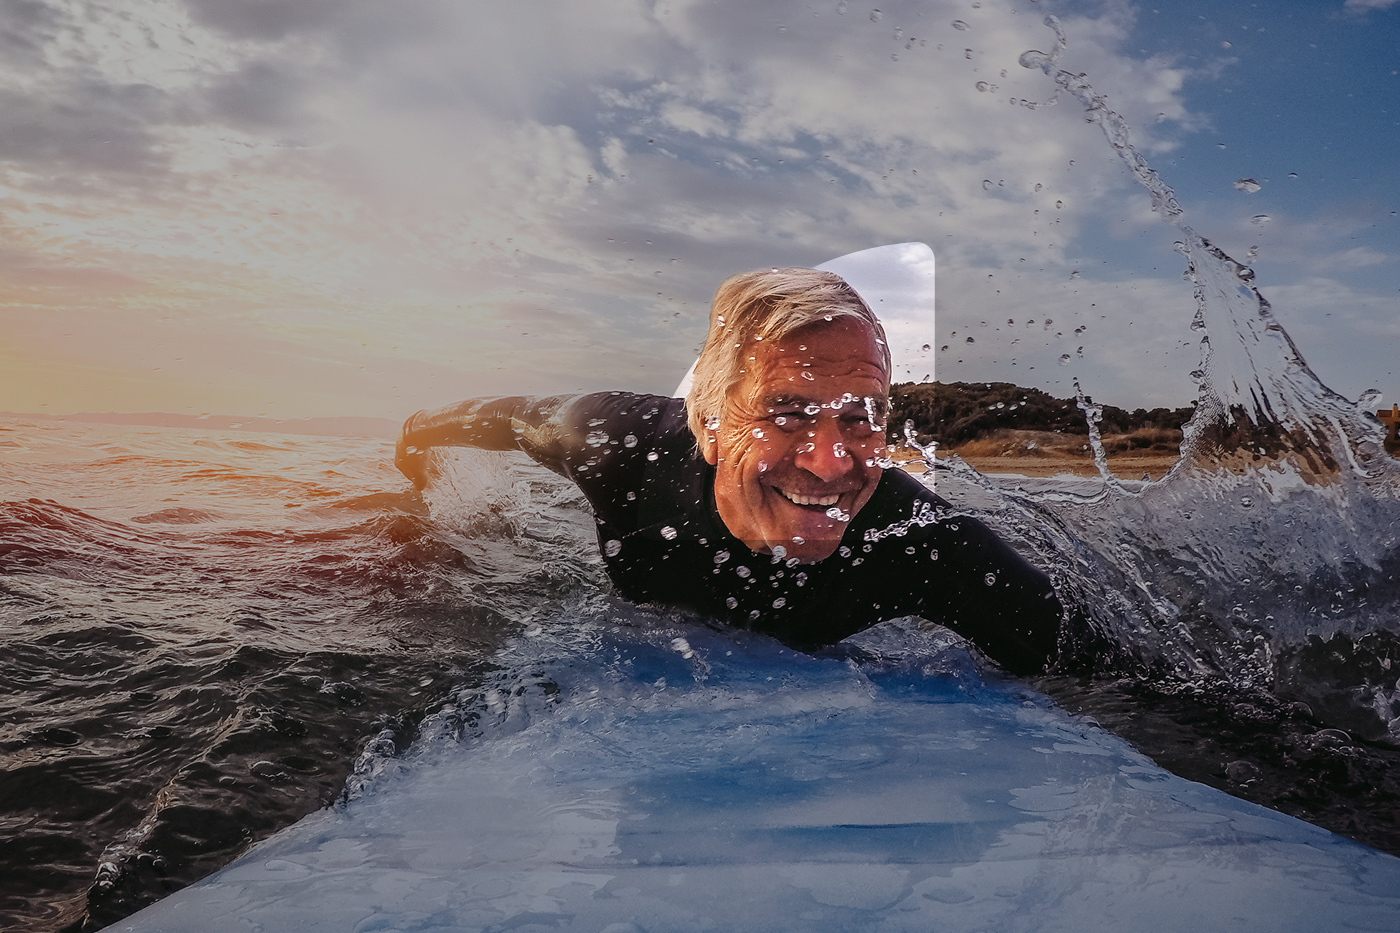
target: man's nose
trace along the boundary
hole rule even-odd
[[[841,434],[833,420],[822,419],[809,431],[807,440],[798,449],[794,462],[796,466],[812,474],[824,482],[831,482],[848,474],[854,466],[853,457],[845,448]]]

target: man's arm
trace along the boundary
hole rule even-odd
[[[1047,575],[1032,565],[981,522],[964,516],[950,522],[959,526],[957,542],[944,546],[945,555],[959,566],[956,584],[950,586],[944,624],[973,642],[1011,674],[1022,675],[1041,674],[1058,661],[1063,608]]]
[[[561,473],[569,452],[580,440],[569,416],[578,396],[551,396],[547,397],[501,397],[468,400],[434,410],[417,412],[406,420],[396,444],[395,464],[417,489],[425,488],[431,475],[430,449],[445,446],[468,446],[491,450],[523,450],[546,467]]]

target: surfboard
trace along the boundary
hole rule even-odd
[[[756,635],[653,624],[582,627],[565,635],[525,634],[503,654],[504,677],[431,725],[417,753],[390,761],[348,801],[288,828],[215,875],[108,929],[132,933],[447,930],[689,931],[1245,931],[1394,930],[1400,927],[1400,860],[1166,772],[1117,738],[1071,717],[1020,684],[986,680],[963,650],[902,620],[862,633],[848,656],[806,657]]]

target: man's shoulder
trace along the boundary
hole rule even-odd
[[[872,514],[882,514],[890,509],[906,512],[911,506],[921,507],[920,503],[927,503],[933,507],[947,504],[913,475],[898,467],[890,467],[883,471],[875,493],[867,505]]]
[[[686,427],[686,412],[684,400],[665,396],[617,391],[604,391],[577,396],[571,404],[571,415],[581,427],[628,429],[650,435],[675,432]]]

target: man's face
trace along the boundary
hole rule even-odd
[[[868,325],[853,319],[841,318],[806,327],[777,342],[753,341],[745,354],[744,378],[730,393],[720,422],[705,446],[705,458],[716,467],[715,492],[719,514],[730,532],[756,552],[785,554],[807,563],[824,559],[834,553],[849,522],[874,493],[885,457],[884,422],[888,402],[889,376],[882,362],[883,353]]]

